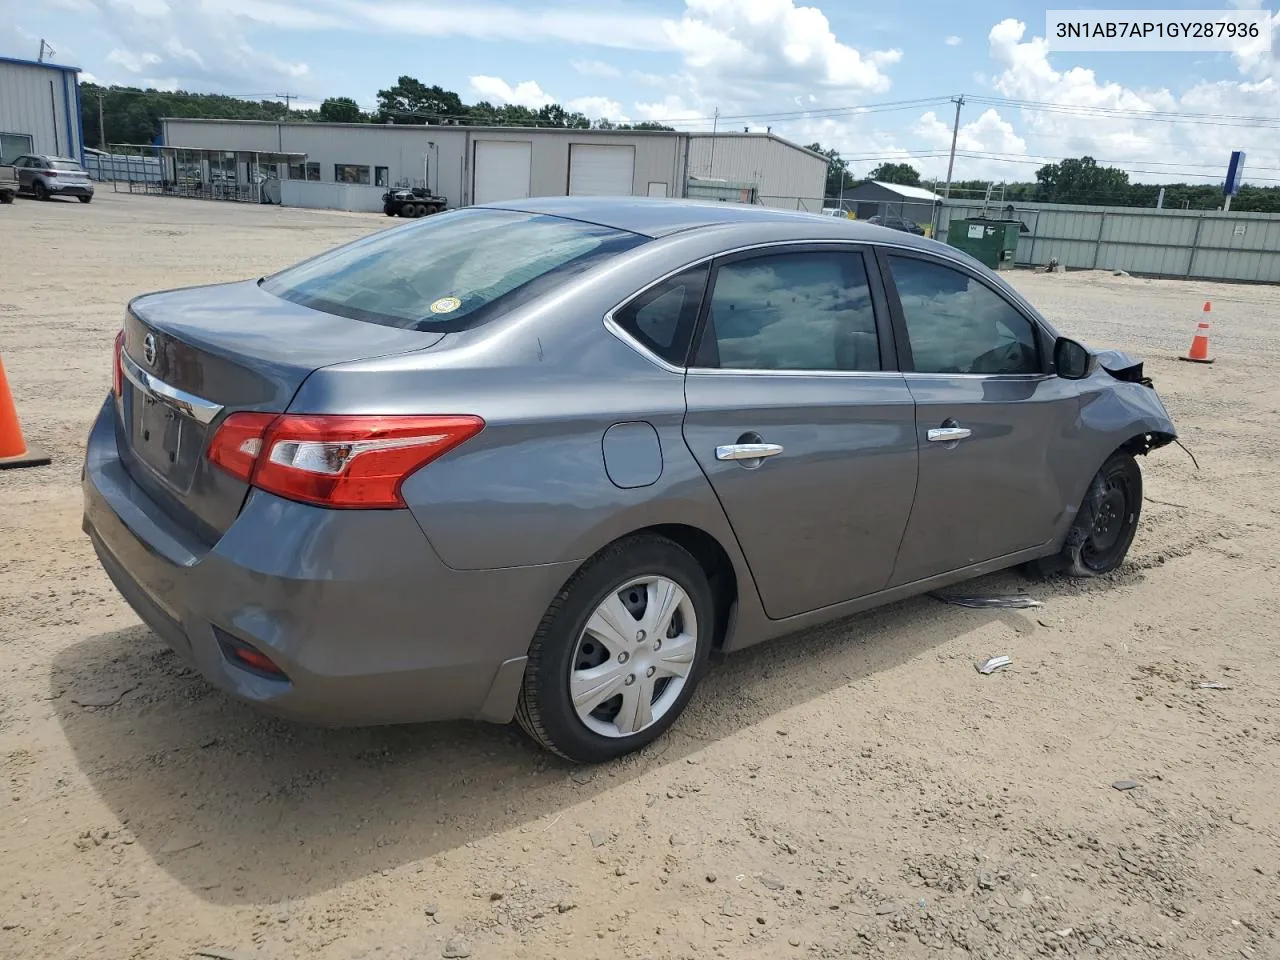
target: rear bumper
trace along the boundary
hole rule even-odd
[[[83,477],[84,526],[109,577],[143,622],[218,688],[270,712],[306,722],[335,726],[473,718],[504,722],[512,718],[528,642],[556,592],[572,571],[573,563],[464,572],[443,565],[408,511],[332,511],[296,503],[254,490],[237,520],[214,547],[198,543],[172,522],[123,469],[116,445],[113,403],[107,401],[90,434]],[[264,652],[286,673],[284,681],[247,670],[226,658],[215,628]]]

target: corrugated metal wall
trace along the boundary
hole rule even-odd
[[[1069,269],[1109,269],[1153,276],[1280,283],[1280,216],[1272,214],[1041,204],[1016,204],[1014,213],[1030,230],[1019,239],[1016,261],[1019,265],[1040,266],[1055,258]],[[950,221],[981,215],[984,204],[948,203],[939,212],[938,239],[946,241]],[[1002,207],[988,206],[988,216],[1003,216]]]
[[[33,140],[32,151],[80,159],[81,141],[77,84],[75,72],[41,65],[0,61],[0,133],[30,135]]]
[[[751,184],[757,187],[759,202],[765,206],[821,212],[825,190],[827,161],[775,137],[759,134],[693,134],[689,142],[688,176],[723,179],[733,183]]]

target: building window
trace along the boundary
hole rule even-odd
[[[296,180],[320,181],[320,166],[318,162],[306,162],[304,163],[289,163],[289,178]]]
[[[375,167],[375,185],[384,188],[389,186],[389,168],[384,166]]]
[[[343,164],[335,164],[334,171],[334,181],[340,183],[363,184],[370,184],[370,166]]]

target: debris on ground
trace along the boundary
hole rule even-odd
[[[448,941],[442,951],[442,957],[446,960],[463,960],[471,956],[472,948],[470,944],[467,940],[460,938],[456,938]]]
[[[71,698],[72,702],[82,707],[107,707],[116,705],[128,693],[135,689],[133,685],[102,688],[73,694]]]
[[[1194,689],[1207,690],[1228,690],[1232,689],[1230,685],[1216,681],[1202,681],[1194,684]]]
[[[988,675],[1011,665],[1012,661],[1011,657],[1007,655],[1001,655],[984,660],[980,660],[975,663],[975,667],[980,674]]]
[[[1005,609],[1023,609],[1041,607],[1044,603],[1026,595],[994,596],[982,596],[931,594],[936,599],[945,603],[978,609],[992,608]]]
[[[1112,783],[1111,786],[1118,791],[1128,791],[1140,787],[1141,784],[1132,780],[1119,780]]]

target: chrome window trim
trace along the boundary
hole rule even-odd
[[[664,371],[681,375],[715,376],[732,375],[870,378],[934,377],[1027,378],[1048,378],[1051,374],[935,374],[894,371],[773,370],[684,367],[671,364],[629,334],[615,319],[615,314],[652,289],[681,273],[723,257],[759,250],[768,250],[780,247],[824,245],[857,247],[872,250],[882,248],[919,252],[966,269],[973,269],[960,258],[906,244],[894,242],[821,238],[766,241],[726,249],[697,258],[667,272],[629,295],[604,314],[603,325],[614,337]],[[1039,326],[1033,315],[1027,320]]]
[[[223,406],[189,393],[162,381],[143,370],[137,363],[122,350],[120,354],[121,365],[123,374],[133,385],[144,393],[186,414],[202,424],[208,425],[222,412]]]

